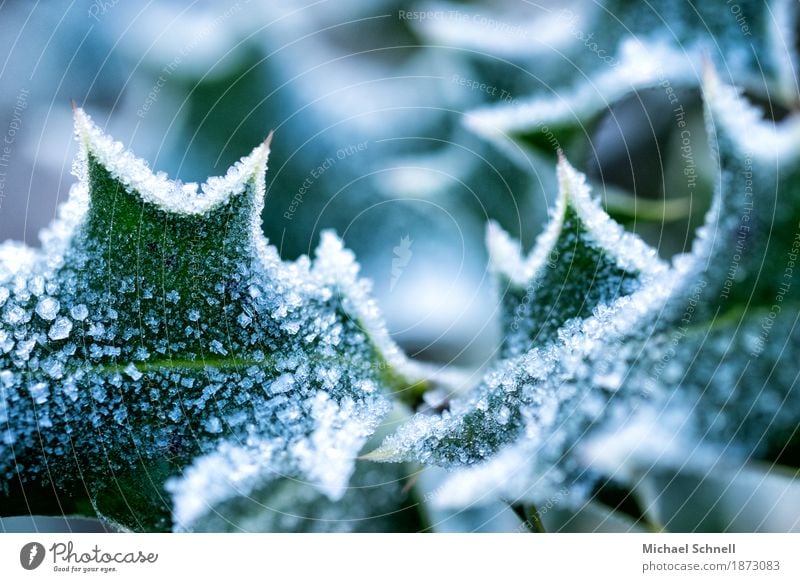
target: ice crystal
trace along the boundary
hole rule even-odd
[[[36,312],[41,318],[49,321],[55,319],[56,316],[59,310],[60,305],[58,301],[49,297],[44,297],[37,302]]]
[[[48,331],[48,337],[52,340],[62,340],[68,338],[73,326],[72,322],[67,317],[58,317]]]

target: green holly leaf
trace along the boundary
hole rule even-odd
[[[716,283],[707,292],[721,298],[721,310],[737,306],[768,306],[787,293],[795,272],[787,270],[796,241],[800,211],[800,170],[796,161],[800,155],[800,125],[797,115],[792,115],[778,124],[765,119],[764,112],[751,105],[734,87],[723,84],[713,69],[707,68],[704,90],[711,146],[719,161],[718,189],[723,195],[718,196],[710,212],[709,223],[701,232],[702,241],[697,253],[702,253],[703,267],[710,282]]]
[[[544,75],[543,86],[532,95],[517,95],[474,110],[465,117],[466,126],[493,142],[514,158],[520,157],[520,146],[551,157],[560,149],[575,159],[595,155],[591,141],[601,119],[612,109],[611,122],[615,127],[624,122],[613,113],[613,107],[629,96],[636,96],[639,101],[651,90],[664,104],[650,122],[653,133],[667,110],[672,115],[686,115],[687,91],[702,85],[703,60],[709,58],[725,69],[730,82],[776,105],[791,106],[797,99],[795,72],[798,64],[797,53],[792,42],[797,33],[787,23],[795,22],[798,15],[797,3],[780,0],[771,3],[755,0],[722,6],[673,0],[643,3],[618,0],[584,9],[573,8],[540,14],[543,26],[561,31],[557,64],[548,66],[546,56],[551,49],[535,55],[537,75],[552,69],[569,72],[564,83]],[[525,56],[529,51],[531,44],[520,42],[517,52]]]
[[[508,103],[491,105],[468,112],[464,122],[468,128],[492,142],[515,159],[520,157],[520,147],[554,158],[558,150],[563,150],[573,157],[582,157],[592,153],[590,139],[600,119],[608,111],[609,105],[618,102],[631,93],[647,90],[665,84],[671,93],[698,84],[693,72],[701,63],[701,55],[691,55],[687,63],[687,56],[668,46],[661,45],[651,46],[633,38],[621,44],[613,68],[600,64],[590,77],[577,82],[574,87],[560,90],[554,95],[542,92]]]
[[[515,242],[493,222],[488,225],[487,240],[491,264],[498,277],[503,306],[502,319],[502,357],[517,356],[529,351],[531,347],[549,344],[557,340],[559,330],[569,319],[589,317],[598,306],[611,304],[618,297],[629,295],[665,268],[654,250],[610,219],[590,193],[583,176],[577,172],[562,158],[558,166],[559,195],[547,227],[537,240],[533,252],[526,258],[521,257],[519,244]]]
[[[660,279],[666,269],[650,247],[612,221],[590,196],[583,177],[562,158],[558,167],[560,194],[551,221],[527,259],[521,258],[518,248],[495,226],[490,226],[488,238],[493,262],[500,275],[503,298],[503,359],[494,366],[475,390],[464,398],[452,400],[449,410],[439,416],[419,415],[368,457],[374,460],[417,460],[445,465],[471,464],[492,456],[502,447],[519,438],[530,415],[546,415],[551,423],[558,407],[577,393],[566,389],[557,394],[562,378],[562,354],[570,360],[581,335],[591,333],[593,343],[607,331],[598,326],[586,331],[580,329],[583,321],[605,320],[616,305],[650,281]]]
[[[4,249],[0,285],[0,469],[4,493],[2,514],[36,513],[52,495],[24,494],[43,486],[89,502],[105,518],[132,530],[169,530],[174,506],[163,484],[178,476],[198,458],[237,448],[267,465],[261,469],[304,480],[334,501],[344,494],[357,454],[389,408],[386,391],[410,387],[404,357],[389,338],[353,257],[332,233],[324,233],[314,261],[283,262],[259,230],[269,139],[220,178],[212,178],[203,186],[170,181],[107,137],[79,109],[74,113],[81,152],[75,166],[79,180],[56,220],[44,234],[41,251]],[[83,501],[60,512],[85,512],[89,504]]]
[[[689,255],[677,256],[669,269],[657,270],[629,294],[611,294],[588,315],[567,320],[558,329],[556,341],[497,362],[471,394],[452,400],[450,409],[439,415],[417,415],[370,456],[376,460],[416,460],[458,469],[436,499],[455,507],[497,498],[542,504],[565,484],[571,490],[570,501],[580,505],[611,478],[634,491],[645,474],[659,467],[702,468],[710,463],[735,468],[754,459],[794,463],[797,448],[796,411],[800,405],[792,361],[800,348],[796,294],[791,293],[800,243],[800,192],[796,191],[800,133],[796,115],[776,125],[763,119],[732,88],[721,85],[710,72],[705,93],[713,149],[717,152],[720,175],[715,201]],[[547,329],[547,319],[530,321],[530,330]],[[505,272],[522,272],[523,263],[516,259]],[[746,232],[747,253],[733,245]],[[551,247],[546,241],[532,256],[545,256]],[[635,247],[624,242],[616,254]]]

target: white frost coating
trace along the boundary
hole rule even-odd
[[[173,497],[173,519],[175,523],[175,529],[190,529],[192,524],[219,503],[238,495],[247,495],[266,474],[278,455],[279,443],[268,441],[259,442],[257,447],[244,447],[227,441],[220,444],[215,452],[198,458],[179,478],[168,479],[164,487]]]
[[[75,108],[76,133],[84,149],[92,155],[120,182],[138,192],[143,200],[175,213],[190,215],[203,214],[243,191],[250,178],[263,169],[265,161],[269,154],[269,139],[254,149],[252,153],[232,166],[224,177],[211,177],[199,189],[197,184],[170,180],[164,172],[154,174],[146,162],[127,150],[122,143],[114,141],[95,126],[88,115],[81,108]]]
[[[297,460],[301,472],[305,475],[332,500],[340,499],[344,495],[348,481],[353,472],[355,459],[369,436],[374,433],[379,421],[390,409],[388,402],[383,402],[382,410],[374,410],[380,416],[359,414],[354,402],[346,400],[338,404],[330,400],[328,394],[320,392],[314,397],[311,412],[316,427],[310,437],[294,444],[290,450],[291,456]]]
[[[8,240],[0,243],[0,284],[4,284],[12,278],[16,276],[23,276],[30,272],[38,257],[37,251],[21,242]]]
[[[469,113],[465,118],[466,126],[482,136],[494,140],[512,133],[532,131],[545,126],[552,128],[564,125],[578,125],[583,120],[587,120],[605,110],[609,105],[635,90],[655,85],[668,78],[673,85],[687,84],[697,80],[691,74],[693,70],[699,70],[699,59],[690,59],[685,55],[665,45],[645,45],[637,39],[628,39],[622,43],[617,66],[583,82],[570,93],[549,98],[535,98],[511,105],[482,108]]]
[[[519,283],[527,282],[526,278],[529,271],[526,259],[523,255],[520,241],[513,238],[494,220],[490,220],[487,224],[485,240],[489,256],[489,266],[496,273],[504,274],[512,281]],[[556,241],[552,235],[547,237],[551,245]],[[549,226],[538,238],[543,239],[545,234],[550,230]],[[557,205],[561,202],[561,197],[558,198]],[[557,206],[555,212],[559,212]]]
[[[709,63],[705,69],[705,75],[703,87],[704,97],[711,111],[713,123],[724,125],[731,136],[741,136],[734,144],[740,153],[767,160],[777,159],[787,162],[795,162],[800,155],[800,115],[794,114],[779,123],[765,119],[763,112],[749,102],[737,88],[722,83],[713,67]]]
[[[499,452],[487,462],[457,471],[441,485],[432,501],[434,506],[439,509],[460,508],[488,504],[500,498],[513,499],[524,499],[531,488],[529,469],[535,462],[536,457],[522,445],[508,447]]]
[[[666,267],[659,259],[655,251],[634,234],[626,232],[623,227],[610,218],[597,201],[592,197],[584,175],[573,168],[562,156],[557,166],[559,194],[546,229],[538,236],[533,250],[528,258],[523,258],[519,243],[515,241],[496,223],[490,221],[487,231],[487,245],[493,270],[504,275],[512,282],[520,286],[526,285],[551,259],[551,254],[558,238],[562,232],[562,227],[568,206],[574,210],[587,230],[588,237],[616,262],[618,268],[648,277],[664,271]]]
[[[296,440],[287,448],[287,443],[281,439],[259,440],[246,446],[224,441],[215,452],[198,458],[181,476],[168,480],[165,487],[173,499],[173,517],[176,530],[191,530],[194,523],[219,504],[236,497],[247,497],[271,481],[282,477],[297,478],[298,474],[318,488],[333,501],[340,499],[344,494],[353,471],[355,458],[390,407],[389,402],[383,401],[365,413],[352,401],[334,402],[325,392],[318,392],[310,401],[311,416],[316,428],[307,438]],[[210,432],[220,432],[213,426]]]
[[[416,363],[408,358],[390,336],[378,304],[370,295],[371,281],[357,277],[360,268],[352,251],[345,248],[340,238],[332,231],[322,231],[319,245],[316,250],[311,273],[323,284],[333,286],[341,295],[348,314],[358,321],[389,365],[400,373],[406,375],[408,379],[419,380],[439,377],[439,372],[432,367]]]

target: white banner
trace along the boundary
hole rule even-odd
[[[407,535],[381,534],[60,534],[54,535],[0,534],[0,580],[169,580],[248,580],[336,580],[380,582],[422,582],[436,579],[505,581],[542,579],[548,575],[560,580],[734,580],[800,581],[800,534],[463,534]]]

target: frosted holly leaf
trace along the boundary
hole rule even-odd
[[[309,532],[346,531],[418,531],[424,528],[414,494],[407,484],[408,468],[402,465],[378,465],[362,462],[348,482],[341,477],[350,473],[338,467],[344,462],[350,465],[351,459],[341,451],[356,451],[354,436],[369,436],[375,429],[374,417],[356,418],[337,410],[328,403],[320,402],[315,413],[327,417],[309,441],[288,452],[275,442],[263,440],[244,444],[225,441],[212,453],[199,457],[181,475],[170,479],[165,486],[173,498],[173,522],[175,531],[305,531]],[[327,472],[327,477],[323,479],[329,495],[306,479],[295,477],[304,474],[302,467],[308,465]]]
[[[45,488],[56,488],[80,500],[88,496],[96,511],[124,527],[139,530],[170,528],[171,502],[162,485],[200,455],[211,454],[223,440],[270,443],[281,462],[272,468],[305,480],[333,499],[341,495],[361,446],[387,409],[385,391],[413,386],[406,378],[415,372],[389,338],[353,258],[332,233],[325,233],[315,261],[282,262],[259,230],[269,139],[231,168],[224,177],[212,178],[201,187],[169,180],[103,134],[80,109],[75,110],[76,132],[81,148],[74,170],[79,179],[56,221],[42,234],[42,251],[26,251],[18,261],[6,260],[0,270],[0,471],[6,496],[3,513],[37,511],[22,504],[25,497],[50,500]],[[86,509],[59,496],[59,513]]]
[[[763,87],[764,76],[770,79],[770,88],[782,90],[784,99],[794,94],[795,55],[786,49],[796,37],[792,24],[797,16],[796,4],[788,0],[770,1],[750,0],[724,5],[690,3],[685,0],[658,0],[642,3],[625,0],[606,0],[598,3],[570,3],[563,7],[528,5],[521,7],[492,5],[493,11],[441,1],[428,2],[422,5],[423,12],[436,16],[413,21],[415,28],[433,44],[464,49],[465,57],[477,64],[479,69],[515,64],[508,69],[517,73],[523,71],[542,85],[554,87],[577,74],[592,78],[594,72],[618,67],[621,59],[620,44],[635,39],[644,47],[667,46],[680,53],[691,54],[707,51],[724,58],[726,69],[731,71],[736,84]]]
[[[761,0],[724,5],[692,4],[679,0],[638,3],[622,0],[605,2],[582,10],[572,8],[542,15],[542,27],[552,19],[556,24],[548,26],[548,33],[566,27],[571,43],[557,49],[561,69],[573,68],[579,75],[570,88],[545,83],[546,88],[530,96],[514,95],[513,102],[483,107],[470,112],[464,120],[469,128],[497,144],[512,156],[519,156],[517,143],[523,143],[551,156],[560,147],[574,157],[592,154],[587,138],[593,134],[600,119],[612,106],[627,96],[652,89],[665,97],[671,107],[681,107],[678,91],[702,84],[702,59],[709,56],[727,71],[734,83],[760,95],[767,95],[791,106],[797,96],[795,73],[798,63],[794,40],[796,33],[791,24],[798,19],[797,3],[780,0],[769,5]],[[537,54],[537,72],[543,58]]]
[[[489,106],[468,112],[464,122],[468,128],[496,144],[513,156],[518,156],[514,142],[522,142],[538,151],[554,156],[557,150],[571,148],[574,143],[583,143],[593,132],[597,122],[610,106],[631,93],[656,87],[667,79],[674,90],[698,83],[694,71],[700,66],[700,55],[688,56],[665,44],[648,45],[634,38],[622,43],[614,67],[600,65],[598,70],[568,89],[561,89],[553,95],[538,94],[530,97],[519,97],[514,103]]]
[[[583,176],[577,172],[562,157],[557,168],[560,192],[551,220],[529,257],[523,259],[517,245],[494,225],[489,226],[488,242],[492,264],[499,276],[503,303],[502,329],[503,335],[502,356],[506,358],[493,367],[477,388],[469,396],[451,401],[449,409],[440,416],[419,415],[369,456],[375,460],[399,459],[448,464],[470,464],[491,456],[502,446],[519,438],[529,415],[543,415],[552,421],[570,394],[569,390],[557,391],[564,371],[559,369],[565,356],[571,359],[597,343],[609,331],[596,324],[591,327],[592,338],[579,331],[582,320],[607,321],[619,301],[664,275],[666,268],[658,259],[654,250],[611,220],[591,197]],[[620,381],[609,371],[609,390],[617,390]],[[575,349],[566,345],[577,341]]]
[[[529,351],[531,347],[551,343],[557,339],[559,330],[569,319],[589,317],[598,306],[607,305],[620,296],[628,295],[666,268],[654,250],[612,220],[591,196],[583,175],[579,173],[562,157],[558,165],[559,196],[547,227],[537,240],[533,250],[526,259],[521,256],[518,244],[494,223],[489,224],[487,235],[490,263],[498,277],[503,306],[501,322],[502,357],[517,356]]]
[[[639,496],[642,476],[667,469],[706,472],[712,467],[736,470],[758,458],[771,463],[787,462],[797,448],[796,411],[800,405],[796,371],[791,365],[800,349],[800,335],[794,314],[780,317],[772,327],[768,343],[754,356],[753,340],[758,337],[767,314],[760,312],[714,329],[700,323],[688,332],[676,326],[671,333],[658,333],[650,315],[623,334],[609,325],[600,326],[601,336],[584,333],[599,322],[590,319],[560,353],[550,354],[557,361],[542,380],[524,371],[524,365],[538,364],[535,351],[518,361],[511,360],[503,378],[505,386],[517,386],[516,393],[536,390],[540,400],[523,405],[518,437],[481,462],[461,463],[452,443],[433,440],[443,422],[417,420],[427,431],[402,430],[385,444],[398,451],[404,442],[408,456],[456,469],[435,499],[440,506],[457,508],[499,499],[543,505],[560,488],[570,489],[569,503],[578,508],[597,493],[597,487],[609,478]],[[643,306],[635,295],[629,303],[622,299],[614,318],[629,318]],[[485,430],[495,430],[488,421]],[[412,438],[425,444],[413,445]]]
[[[735,467],[752,460],[796,464],[798,442],[796,413],[800,404],[795,361],[800,350],[794,263],[800,247],[800,192],[797,173],[800,160],[800,119],[795,113],[778,123],[768,120],[732,87],[722,84],[711,67],[707,68],[704,92],[711,145],[716,152],[720,169],[715,200],[690,254],[675,260],[673,289],[656,315],[650,315],[652,335],[643,343],[645,356],[629,365],[627,384],[638,383],[653,395],[643,414],[622,418],[585,443],[585,464],[605,472],[642,475],[655,465],[705,467],[712,464]],[[636,436],[619,438],[627,432]]]
[[[800,193],[796,189],[800,138],[796,116],[777,124],[759,118],[734,90],[720,85],[710,73],[705,95],[721,172],[714,204],[690,254],[677,257],[670,268],[655,274],[637,290],[597,307],[589,317],[569,319],[558,331],[558,341],[497,363],[471,395],[452,401],[450,410],[438,415],[418,415],[389,438],[370,457],[376,460],[413,459],[457,469],[438,499],[451,505],[479,503],[493,499],[541,503],[562,486],[571,489],[570,502],[581,504],[609,477],[634,490],[641,475],[658,466],[701,468],[712,464],[734,468],[757,458],[778,463],[797,454],[797,410],[800,404],[795,361],[800,348],[793,266],[800,244]],[[754,241],[748,253],[732,250],[731,243],[741,231],[743,216]],[[522,262],[517,259],[506,270],[522,269]],[[753,200],[745,189],[750,185],[754,188]],[[736,264],[738,275],[731,275],[731,264]],[[745,143],[757,150],[748,155]]]
[[[798,231],[800,208],[800,117],[792,115],[777,124],[765,119],[764,113],[752,105],[733,87],[722,83],[712,68],[707,67],[704,89],[711,144],[718,157],[721,169],[718,187],[728,195],[718,197],[711,211],[712,226],[704,228],[700,234],[701,241],[696,252],[704,261],[701,266],[712,285],[707,292],[719,297],[722,310],[730,306],[747,304],[772,305],[794,275],[786,269]]]
[[[796,113],[777,123],[767,119],[732,87],[722,84],[711,67],[706,68],[704,94],[711,146],[715,151],[720,168],[715,199],[690,255],[676,263],[677,283],[664,308],[649,346],[670,354],[667,362],[651,362],[649,384],[678,385],[691,404],[690,421],[703,443],[715,442],[750,457],[775,460],[797,447],[795,412],[800,405],[795,368],[791,363],[800,350],[800,334],[798,330],[795,262],[800,246],[800,119]]]
[[[594,32],[592,40],[600,47],[613,46],[619,38],[629,34],[648,44],[655,42],[667,42],[681,52],[694,53],[705,51],[720,58],[719,63],[730,73],[735,84],[789,99],[796,93],[795,72],[797,63],[793,40],[797,37],[792,24],[798,16],[796,3],[785,0],[749,0],[721,5],[710,3],[690,3],[683,0],[661,0],[645,3],[631,2],[627,0],[607,0],[596,12],[596,20],[587,26],[587,32]]]

